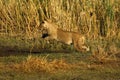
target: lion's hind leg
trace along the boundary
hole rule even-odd
[[[79,40],[75,41],[74,42],[74,46],[77,51],[82,52],[89,51],[89,47],[85,46],[84,44],[79,42]]]

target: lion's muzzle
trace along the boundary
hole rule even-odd
[[[43,35],[42,33],[42,38],[45,38],[49,36],[49,34],[45,33]]]

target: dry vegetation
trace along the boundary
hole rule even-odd
[[[32,73],[33,72],[44,72],[53,73],[59,70],[61,70],[65,71],[72,68],[72,65],[63,60],[64,59],[59,60],[55,59],[51,61],[47,61],[49,60],[45,57],[41,57],[43,58],[38,57],[28,56],[26,61],[20,62],[22,63],[14,64],[13,67],[14,69],[12,70],[16,70],[20,72]]]
[[[29,56],[25,58],[25,60],[19,62],[0,62],[0,71],[7,69],[5,70],[10,71],[14,71],[20,73],[52,73],[50,74],[59,73],[57,72],[61,71],[65,72],[77,69],[85,70],[89,70],[94,69],[92,70],[96,69],[94,70],[98,69],[98,71],[101,67],[101,69],[105,67],[106,69],[106,65],[104,63],[100,64],[102,63],[96,63],[92,61],[93,62],[86,62],[81,60],[76,63],[73,62],[71,63],[67,60],[64,58],[58,59],[48,60],[50,59],[46,56],[41,57],[40,55],[39,57],[37,56],[29,55]],[[111,64],[115,64],[111,66],[112,68],[116,67],[117,68],[119,67],[120,64],[117,62],[111,62]],[[16,56],[14,56],[10,58],[11,60],[11,61],[16,59],[12,59]],[[107,68],[109,68],[108,65]],[[119,66],[117,67],[115,66]]]
[[[72,49],[60,43],[54,42],[55,41],[51,42],[53,44],[47,44],[46,41],[45,41],[40,38],[41,34],[40,29],[40,22],[45,19],[49,19],[53,22],[58,25],[58,27],[64,30],[69,31],[73,31],[78,32],[78,30],[81,34],[85,34],[87,37],[87,44],[90,46],[91,50],[89,53],[92,53],[91,57],[91,61],[93,61],[102,64],[100,63],[105,63],[108,61],[119,61],[120,57],[120,45],[120,1],[118,0],[0,0],[0,50],[4,48],[5,50],[10,49],[14,49],[20,51],[27,51],[27,50],[31,52],[34,51],[49,50],[53,50]],[[58,70],[62,70],[64,71],[82,66],[82,67],[86,67],[88,69],[95,68],[93,67],[98,68],[98,66],[94,65],[90,65],[86,63],[70,64],[63,60],[65,59],[48,61],[45,57],[41,58],[29,56],[28,57],[25,61],[18,63],[13,64],[11,65],[0,62],[0,70],[6,68],[4,67],[9,67],[9,68],[17,71],[26,72],[54,72]]]
[[[101,0],[97,1],[93,0],[75,0],[77,1],[71,0],[72,1],[66,0],[67,1],[61,0],[22,0],[24,1],[16,0],[10,0],[6,1],[2,0],[0,2],[1,9],[0,7],[0,16],[1,21],[0,24],[1,28],[0,29],[1,33],[9,33],[9,35],[15,35],[17,31],[18,34],[16,35],[23,35],[23,32],[25,37],[35,37],[37,36],[36,32],[37,33],[41,21],[45,19],[45,18],[50,19],[58,25],[59,25],[59,27],[65,30],[72,31],[78,31],[78,27],[82,34],[87,34],[89,38],[97,38],[101,36],[103,36],[108,38],[115,37],[119,37],[120,35],[119,30],[120,23],[119,25],[120,18],[117,16],[120,16],[120,11],[119,13],[120,7],[119,5],[120,3],[118,0],[114,1],[115,0],[105,0],[107,1]]]

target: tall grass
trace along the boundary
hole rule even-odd
[[[71,30],[73,30],[77,28],[80,28],[81,32],[85,33],[85,29],[89,29],[89,33],[98,35],[107,36],[115,35],[119,33],[119,29],[120,23],[119,25],[120,18],[118,17],[120,14],[119,9],[120,11],[120,5],[119,7],[120,2],[117,0],[116,1],[112,0],[105,0],[107,1],[101,0],[97,1],[93,0],[70,0],[72,1],[66,0],[43,0],[10,0],[4,1],[6,0],[1,0],[0,3],[1,8],[0,9],[0,26],[1,26],[0,30],[1,32],[12,33],[17,32],[22,33],[20,32],[32,33],[36,32],[36,30],[39,26],[40,25],[40,21],[46,18],[48,18],[52,20],[57,24],[58,24],[60,28]]]
[[[60,27],[58,28],[60,28],[67,31],[73,31],[78,32],[78,31],[82,34],[86,34],[88,39],[90,40],[103,39],[110,41],[115,40],[120,40],[120,4],[119,0],[75,0],[0,0],[0,34],[3,35],[7,33],[8,34],[11,36],[22,36],[22,38],[30,39],[35,38],[39,38],[41,33],[39,29],[40,29],[40,22],[45,19],[50,19]],[[40,44],[44,45],[44,41]]]

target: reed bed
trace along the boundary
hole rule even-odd
[[[50,0],[10,0],[4,1],[6,0],[1,0],[0,3],[1,8],[0,9],[0,32],[3,33],[16,34],[16,32],[19,34],[23,35],[22,32],[25,35],[32,36],[37,33],[38,30],[39,32],[40,22],[43,20],[47,18],[48,19],[50,19],[55,23],[61,28],[70,31],[75,31],[79,29],[81,33],[88,34],[90,38],[91,37],[94,35],[94,37],[101,36],[109,37],[116,36],[120,36],[119,30],[120,24],[120,17],[119,19],[120,13],[120,2],[117,0],[98,0],[100,1],[92,0]]]

